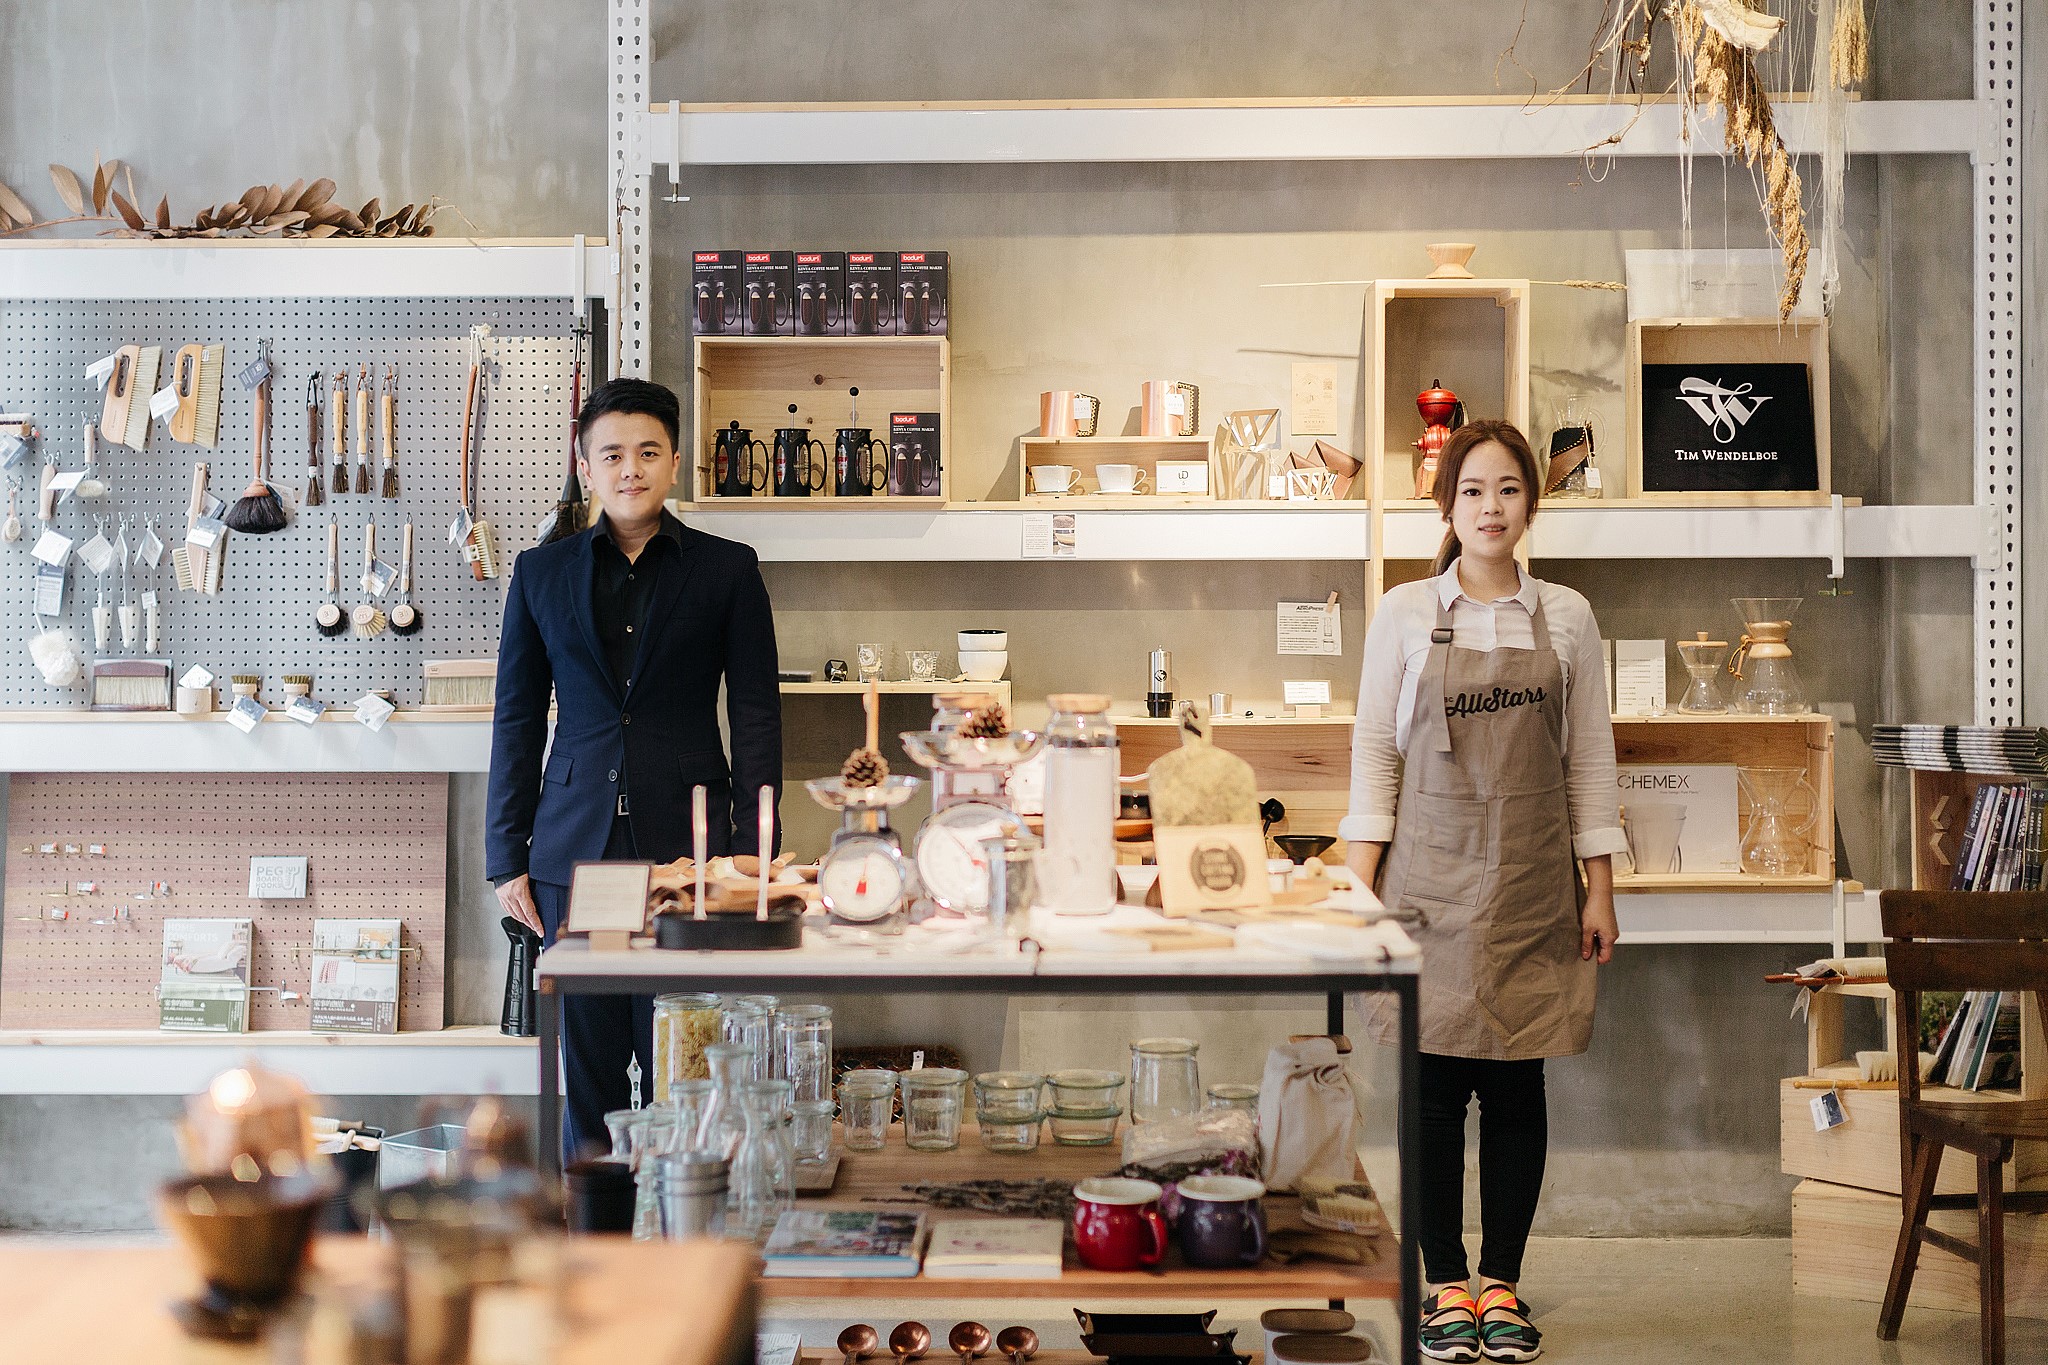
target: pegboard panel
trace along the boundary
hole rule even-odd
[[[99,442],[97,472],[109,494],[93,503],[73,498],[58,508],[52,526],[82,545],[102,515],[111,541],[117,515],[129,514],[132,547],[143,515],[154,515],[166,545],[183,543],[193,462],[209,461],[212,491],[232,504],[251,482],[253,402],[235,377],[267,341],[273,368],[269,433],[271,482],[292,510],[288,528],[267,536],[230,534],[223,589],[216,595],[177,591],[168,552],[156,574],[135,570],[133,592],[153,584],[163,610],[161,649],[177,669],[202,663],[224,683],[234,672],[262,675],[265,701],[279,706],[282,673],[312,673],[316,696],[333,704],[388,687],[402,706],[422,699],[421,663],[428,658],[495,657],[507,578],[478,583],[447,535],[459,495],[459,450],[472,325],[489,324],[487,399],[480,434],[478,504],[496,530],[502,576],[560,496],[567,465],[574,310],[566,300],[304,300],[90,304],[0,300],[0,410],[30,414],[62,471],[82,467],[84,422],[100,415],[101,394],[84,369],[125,343],[164,347],[158,387],[168,384],[174,350],[187,342],[227,344],[218,448],[180,444],[156,421],[145,452]],[[397,455],[401,497],[333,493],[327,481],[327,384],[320,387],[324,505],[306,508],[306,381],[365,363],[398,368]],[[321,637],[312,618],[325,593],[326,527],[331,516],[339,526],[343,610],[359,603],[364,524],[376,522],[378,555],[397,570],[405,521],[415,522],[415,600],[425,624],[415,636]],[[0,553],[0,708],[81,705],[85,689],[48,687],[24,648],[32,632],[36,467],[26,468],[23,498],[24,537]],[[98,579],[73,556],[64,626],[89,658]],[[118,603],[119,575],[106,579],[109,605]],[[375,450],[379,421],[373,404],[367,428]],[[107,657],[143,654],[119,649],[116,630]]]
[[[405,954],[401,955],[399,1028],[406,1031],[439,1029],[443,1023],[448,779],[438,774],[16,774],[10,782],[4,949],[0,954],[0,1028],[155,1028],[163,920],[184,917],[247,917],[254,921],[251,987],[284,987],[302,998],[283,1002],[273,990],[251,994],[250,1031],[308,1029],[312,928],[317,918],[400,918]],[[304,855],[310,860],[305,900],[253,900],[247,897],[250,855]],[[37,852],[45,844],[106,846],[104,856]],[[158,881],[168,883],[168,895],[145,897]],[[97,893],[77,893],[79,882],[98,882]],[[63,907],[68,918],[50,919],[51,907]]]

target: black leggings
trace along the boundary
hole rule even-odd
[[[1481,1277],[1517,1283],[1544,1175],[1547,1144],[1547,1121],[1542,1060],[1479,1060],[1423,1053],[1420,1058],[1421,1206],[1417,1224],[1428,1284],[1464,1282],[1470,1275],[1463,1237],[1464,1150],[1468,1099],[1476,1093],[1480,1103]]]

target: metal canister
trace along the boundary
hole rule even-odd
[[[660,1211],[662,1237],[671,1240],[724,1235],[729,1163],[722,1157],[702,1152],[664,1154],[653,1158],[655,1190]]]

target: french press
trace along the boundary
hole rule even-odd
[[[814,336],[831,334],[838,331],[843,313],[840,300],[823,282],[806,279],[797,284],[796,329],[799,334]]]
[[[732,330],[739,321],[741,301],[737,298],[728,299],[723,280],[711,281],[698,281],[695,285],[694,307],[697,333],[709,335],[723,334]]]
[[[719,497],[748,497],[752,492],[766,489],[769,479],[769,451],[766,443],[751,438],[751,432],[734,420],[714,434],[714,487]],[[761,452],[758,464],[750,458],[754,450]]]
[[[882,489],[887,483],[889,452],[886,443],[872,437],[870,429],[851,426],[837,429],[833,459],[833,493],[835,497],[852,497],[867,496]],[[850,421],[857,423],[857,402],[850,408]],[[849,396],[857,400],[859,390],[855,387],[849,389]]]
[[[809,428],[794,426],[776,429],[773,453],[773,496],[800,498],[809,496],[812,491],[822,489],[825,482],[823,463],[826,453],[823,443],[811,438]],[[814,448],[821,462],[814,468],[810,456]],[[798,406],[790,403],[788,410],[793,416]],[[816,483],[810,480],[815,471]]]
[[[900,285],[900,304],[897,314],[900,324],[898,330],[903,335],[924,335],[943,330],[945,318],[945,302],[943,290],[935,297],[930,280],[903,280]]]
[[[894,319],[893,307],[894,299],[878,281],[853,280],[848,283],[848,307],[852,333],[859,335],[888,334]]]
[[[791,320],[790,299],[778,295],[775,279],[750,281],[746,287],[747,333],[758,335],[771,335],[780,333]]]
[[[888,479],[888,491],[895,496],[936,496],[939,490],[939,459],[937,451],[916,440],[898,440],[891,446]]]

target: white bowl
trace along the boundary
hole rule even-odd
[[[999,653],[1007,650],[1007,630],[971,629],[959,631],[956,637],[956,649],[965,652],[980,652]]]
[[[960,651],[959,656],[961,672],[967,680],[975,682],[992,682],[1001,680],[1007,669],[1009,658],[1007,651]]]

